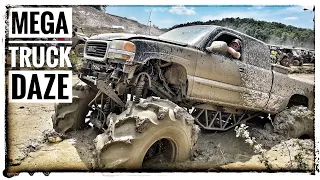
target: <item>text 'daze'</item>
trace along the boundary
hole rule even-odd
[[[9,102],[38,103],[72,103],[72,71],[38,71],[25,71],[15,70],[13,71],[9,71],[9,93],[8,91]]]

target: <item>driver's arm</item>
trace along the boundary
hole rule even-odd
[[[228,53],[232,55],[233,58],[238,59],[240,58],[241,54],[232,48],[230,47],[229,46],[227,50],[228,52]]]

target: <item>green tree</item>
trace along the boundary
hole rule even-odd
[[[198,21],[175,25],[168,30],[176,28],[185,26],[198,25],[216,25],[231,28],[268,43],[276,43],[289,46],[302,47],[310,48],[314,49],[314,43],[315,37],[313,29],[298,28],[290,25],[281,24],[283,23],[274,22],[258,21],[251,18],[243,18],[245,19],[237,18],[225,18],[221,20],[211,20],[204,22]]]

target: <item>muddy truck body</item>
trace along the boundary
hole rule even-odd
[[[287,74],[288,68],[270,63],[270,50],[265,43],[242,33],[227,28],[216,26],[192,26],[174,29],[158,37],[118,33],[95,35],[86,42],[84,49],[85,64],[78,77],[87,85],[83,86],[76,86],[74,94],[78,108],[69,111],[62,108],[70,105],[57,105],[53,123],[56,130],[62,132],[79,128],[90,108],[91,109],[90,122],[104,133],[97,137],[97,145],[99,161],[104,168],[121,167],[138,168],[147,159],[157,154],[150,150],[157,145],[161,147],[165,145],[174,149],[169,153],[169,161],[186,160],[187,155],[196,140],[197,128],[193,121],[203,129],[223,131],[228,130],[248,120],[263,114],[277,114],[289,106],[296,105],[302,105],[312,109],[314,105],[314,84],[291,78]],[[217,52],[210,52],[205,48],[217,41],[223,41],[228,44],[235,38],[242,40],[240,60],[233,59],[225,54]]]

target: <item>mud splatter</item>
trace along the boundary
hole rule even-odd
[[[136,124],[135,128],[136,132],[140,133],[144,132],[144,131],[149,123],[151,123],[150,119],[148,118],[137,118],[136,120]]]
[[[158,113],[157,117],[158,115],[158,120],[162,120],[168,115],[169,109],[165,107],[160,107]]]
[[[194,117],[189,114],[184,108],[177,106],[173,111],[176,119],[183,119],[187,122],[186,123],[190,125],[194,123]]]

